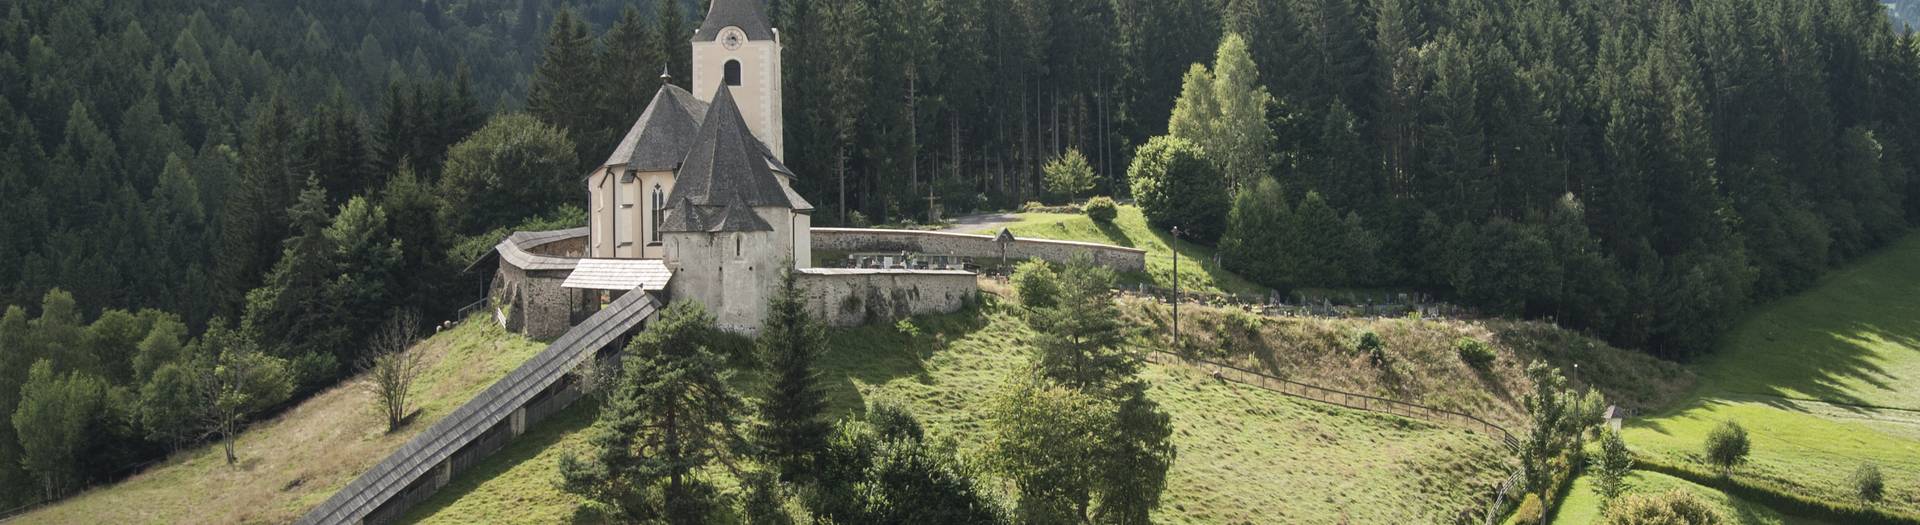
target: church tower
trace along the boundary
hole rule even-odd
[[[772,27],[762,0],[712,0],[703,25],[695,32],[691,43],[693,76],[691,92],[703,96],[711,96],[723,84],[729,87],[752,134],[766,144],[776,159],[784,160],[784,131],[782,107],[781,47],[778,30]]]

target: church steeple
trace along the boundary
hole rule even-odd
[[[777,159],[784,160],[784,135],[780,33],[770,23],[763,0],[712,0],[705,20],[691,40],[693,79],[690,91],[703,97],[726,85],[737,99],[743,118],[755,137],[766,144]]]
[[[702,26],[697,30],[694,38],[694,42],[712,42],[721,38],[723,30],[729,27],[738,27],[742,33],[741,37],[747,40],[775,40],[777,35],[768,18],[761,0],[712,0],[709,10]]]

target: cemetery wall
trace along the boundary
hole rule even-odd
[[[996,264],[1001,256],[1000,247],[991,235],[984,235],[904,230],[834,228],[812,228],[812,248],[817,252],[870,253],[910,252],[926,254],[967,256],[984,265]],[[1061,263],[1078,254],[1087,254],[1097,264],[1122,272],[1144,272],[1145,266],[1145,250],[1085,242],[1017,238],[1007,245],[1005,257],[1010,261],[1016,262],[1034,258]]]
[[[811,268],[798,270],[797,280],[814,315],[831,326],[843,327],[859,326],[870,322],[890,322],[914,315],[948,313],[957,311],[976,299],[979,292],[975,275],[971,272],[947,270],[900,270]]]

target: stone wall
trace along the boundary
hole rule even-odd
[[[581,299],[580,292],[561,287],[570,271],[527,271],[513,265],[502,263],[493,282],[490,298],[496,315],[508,330],[524,334],[535,339],[547,340],[559,337],[572,327],[572,317],[575,306]]]
[[[830,326],[843,327],[857,326],[873,322],[888,322],[918,314],[951,313],[962,308],[978,296],[978,285],[974,273],[961,271],[848,269],[813,268],[798,270],[798,283],[804,290],[810,309]]]
[[[1000,247],[993,236],[955,233],[899,230],[833,228],[812,228],[812,250],[823,252],[854,252],[867,253],[906,252],[975,257],[981,264],[996,264],[1001,256]],[[1098,264],[1123,272],[1145,272],[1145,250],[1082,242],[1016,238],[1006,249],[1006,259],[1015,262],[1035,258],[1055,262],[1064,262],[1077,254],[1087,254]]]

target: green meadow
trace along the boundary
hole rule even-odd
[[[1716,353],[1694,366],[1699,378],[1696,390],[1671,408],[1628,423],[1624,433],[1633,450],[1669,461],[1700,463],[1704,436],[1716,425],[1731,420],[1745,426],[1753,440],[1750,463],[1737,469],[1735,475],[1763,480],[1809,496],[1838,501],[1854,501],[1847,478],[1863,462],[1879,463],[1887,479],[1886,507],[1910,513],[1920,512],[1920,236],[1913,236],[1851,266],[1834,271],[1812,290],[1759,307],[1723,341]]]

